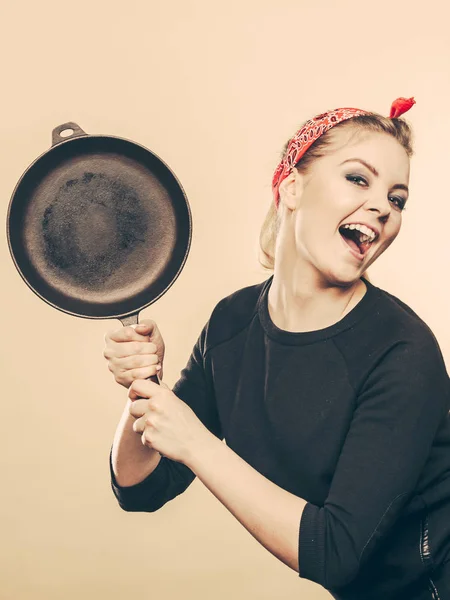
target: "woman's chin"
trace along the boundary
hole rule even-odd
[[[350,265],[343,265],[339,267],[334,266],[324,272],[324,276],[331,285],[342,287],[349,287],[356,283],[367,268],[367,265],[357,267]]]

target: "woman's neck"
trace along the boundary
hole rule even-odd
[[[294,332],[302,332],[319,330],[337,323],[356,306],[366,293],[368,286],[359,278],[353,285],[346,287],[335,286],[322,288],[318,291],[309,289],[300,282],[296,283],[295,278],[281,278],[275,273],[268,292],[268,307],[270,316],[275,325],[281,329]]]

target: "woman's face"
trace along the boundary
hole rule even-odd
[[[292,257],[297,268],[304,268],[306,262],[321,273],[329,281],[348,283],[355,281],[390,245],[399,233],[402,220],[402,209],[408,196],[408,191],[397,186],[407,187],[409,182],[409,157],[399,142],[387,134],[375,132],[356,133],[352,128],[333,131],[333,145],[329,147],[327,155],[315,161],[306,176],[295,171],[291,175],[291,203],[297,208],[291,215],[294,237],[295,257]],[[339,232],[341,226],[348,222],[366,224],[378,230],[379,235],[366,251],[362,260],[356,257]],[[360,162],[351,159],[361,159],[377,170],[378,176]]]

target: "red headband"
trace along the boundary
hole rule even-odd
[[[277,209],[279,204],[279,187],[282,181],[288,176],[292,169],[308,149],[321,135],[334,126],[343,121],[361,115],[368,114],[368,111],[352,108],[336,108],[336,109],[320,114],[309,120],[303,126],[293,137],[290,141],[287,149],[281,161],[275,170],[272,182],[272,187],[275,204]],[[392,102],[389,118],[396,118],[410,109],[415,103],[414,97],[408,98],[400,97]]]

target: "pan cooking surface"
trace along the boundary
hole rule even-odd
[[[16,191],[17,199],[11,208],[10,242],[19,271],[43,299],[78,315],[97,317],[128,313],[157,299],[173,282],[183,266],[190,246],[191,220],[186,198],[174,175],[157,157],[144,148],[120,138],[87,135],[56,146],[40,158],[25,174]]]
[[[56,270],[64,272],[75,283],[101,288],[107,279],[120,267],[125,263],[132,252],[139,249],[144,252],[149,228],[149,220],[147,212],[140,199],[133,189],[122,182],[103,173],[96,173],[85,171],[82,176],[67,181],[58,191],[55,198],[44,211],[42,222],[45,258]]]

